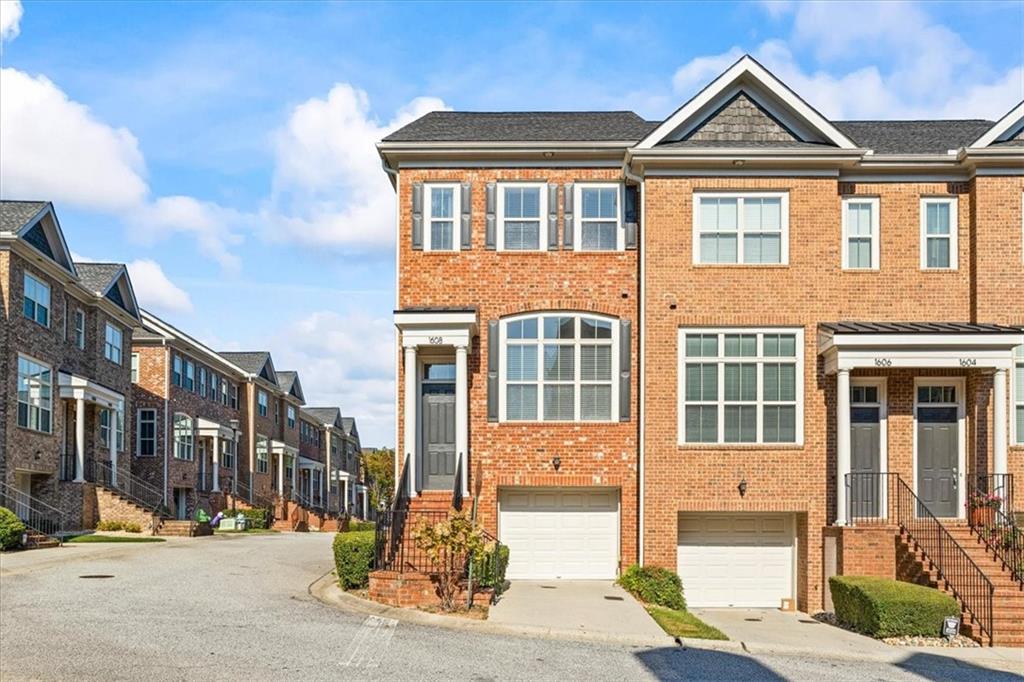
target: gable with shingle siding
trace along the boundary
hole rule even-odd
[[[801,142],[799,138],[773,118],[767,112],[744,93],[740,92],[710,116],[685,138],[689,141],[733,141],[742,142],[746,141],[767,142]]]

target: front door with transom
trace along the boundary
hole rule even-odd
[[[424,364],[421,406],[422,422],[423,490],[452,490],[455,482],[457,453],[455,444],[456,436],[455,365],[450,363]]]
[[[851,463],[850,472],[857,475],[851,477],[852,485],[849,492],[853,518],[864,517],[876,517],[880,515],[880,497],[883,484],[879,475],[881,471],[881,406],[878,386],[854,385],[851,390]]]
[[[959,425],[957,399],[957,387],[952,385],[917,386],[916,406],[917,436],[917,494],[922,502],[935,517],[958,517],[959,462]]]

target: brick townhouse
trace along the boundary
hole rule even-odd
[[[142,324],[135,332],[132,349],[134,446],[133,472],[149,485],[161,491],[165,506],[176,519],[190,519],[198,507],[213,513],[224,507],[226,493],[239,493],[238,483],[247,484],[239,475],[238,453],[248,447],[245,425],[249,422],[244,407],[239,400],[240,387],[247,378],[247,373],[193,337],[147,311],[142,311]]]
[[[342,417],[340,408],[335,407],[303,407],[300,413],[300,460],[304,466],[307,459],[322,464],[322,468],[310,465],[314,478],[306,479],[312,489],[305,495],[313,500],[315,506],[324,508],[329,514],[346,514],[365,518],[365,511],[360,494],[366,490],[360,477],[359,458],[357,454],[360,450],[354,419]],[[322,472],[316,475],[317,468]]]
[[[124,414],[131,408],[131,369],[128,354],[140,315],[127,271],[123,264],[73,262],[52,204],[44,202],[1,201],[0,206],[0,281],[3,299],[4,322],[0,334],[0,363],[3,367],[4,387],[0,394],[0,485],[4,498],[21,516],[40,515],[50,522],[63,515],[65,527],[89,527],[98,519],[95,484],[114,485],[130,475],[132,461],[125,451],[134,434]]]
[[[391,134],[377,145],[397,200],[397,461],[405,493],[416,500],[480,493],[480,517],[487,529],[511,547],[510,578],[611,578],[634,561],[676,568],[692,606],[792,606],[813,612],[827,604],[827,576],[873,560],[854,548],[873,542],[857,519],[892,520],[898,497],[917,496],[917,516],[959,531],[969,491],[994,489],[1008,497],[1012,475],[1024,476],[1024,103],[998,121],[831,121],[750,57],[742,58],[663,121],[647,121],[630,112],[430,113]],[[863,569],[894,575],[890,535],[888,556]]]

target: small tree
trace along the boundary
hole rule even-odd
[[[482,530],[474,524],[465,512],[455,512],[443,521],[433,523],[422,517],[413,530],[412,536],[418,548],[424,551],[435,569],[431,575],[442,609],[446,611],[455,610],[460,585],[468,562],[480,559],[495,551],[495,543],[485,540]]]
[[[371,506],[376,509],[390,505],[394,490],[394,472],[395,450],[387,448],[382,448],[373,450],[364,450],[361,455],[364,478],[369,489]]]

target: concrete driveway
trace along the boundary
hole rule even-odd
[[[490,612],[489,621],[507,625],[546,629],[553,632],[580,632],[605,635],[625,641],[649,641],[668,640],[667,635],[632,596],[611,581],[514,581]]]
[[[892,651],[891,647],[874,639],[817,621],[806,614],[797,612],[784,612],[774,609],[721,608],[717,609],[693,609],[693,613],[709,624],[719,629],[734,641],[753,643],[768,647],[797,648],[814,648],[838,654],[863,654],[867,652],[883,653]]]

